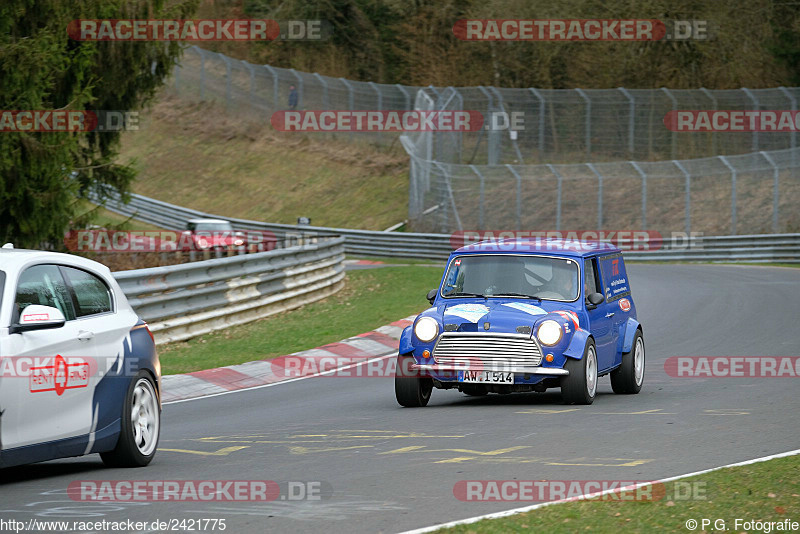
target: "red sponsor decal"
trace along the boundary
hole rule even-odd
[[[68,363],[61,355],[57,355],[52,365],[37,367],[31,367],[29,380],[30,388],[30,392],[34,393],[51,391],[55,391],[58,396],[62,395],[64,391],[69,389],[84,388],[88,386],[90,373],[90,368],[89,364],[85,362],[75,363]]]
[[[619,300],[619,305],[620,309],[624,312],[628,312],[631,308],[631,306],[630,302],[627,298],[623,298]]]
[[[569,320],[573,322],[576,329],[580,329],[578,318],[576,313],[572,311],[557,311],[553,312],[560,315],[564,318]]]
[[[35,322],[38,321],[46,321],[50,320],[49,314],[43,313],[38,314],[31,314],[23,315],[22,318],[23,321]]]

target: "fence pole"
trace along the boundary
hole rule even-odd
[[[230,108],[231,103],[232,83],[232,71],[229,57],[219,53],[217,55],[223,59],[225,63],[226,67],[226,108]]]
[[[556,176],[557,180],[557,192],[556,215],[556,230],[559,231],[561,230],[561,219],[562,197],[562,183],[563,179],[562,176],[555,168],[552,164],[547,164],[548,169]]]
[[[591,115],[592,109],[591,100],[585,92],[579,88],[574,89],[584,100],[586,104],[585,134],[585,140],[587,155],[587,159],[591,161]]]
[[[382,111],[383,110],[382,101],[382,94],[380,90],[374,82],[370,81],[368,83],[372,89],[376,92],[377,96],[377,103],[378,111]]]
[[[623,87],[617,88],[629,99],[629,124],[628,149],[631,157],[634,157],[635,149],[635,100],[628,90]]]
[[[454,216],[456,220],[457,228],[459,231],[463,231],[463,227],[457,209],[454,197],[450,183],[450,177],[449,172],[445,169],[443,165],[437,161],[432,162],[442,171],[448,195],[449,195]],[[449,231],[448,228],[443,226],[441,231],[444,233]]]
[[[668,97],[671,101],[673,105],[672,111],[677,112],[678,107],[678,103],[676,98],[672,94],[666,87],[662,87],[661,89]],[[676,158],[677,140],[677,132],[673,131],[671,138],[671,158]]]
[[[725,157],[720,155],[718,157],[722,163],[731,171],[731,235],[737,235],[737,171],[728,161]]]
[[[290,70],[297,80],[298,84],[298,107],[302,108],[305,104],[304,93],[304,86],[303,79],[294,68],[288,70]]]
[[[484,94],[487,99],[487,119],[485,122],[488,129],[487,134],[487,161],[489,165],[496,165],[499,159],[498,156],[499,136],[500,132],[493,129],[492,126],[492,115],[495,108],[494,103],[494,99],[484,86],[478,86],[478,89]]]
[[[587,167],[594,173],[598,180],[598,213],[597,230],[601,231],[603,227],[603,178],[602,174],[598,171],[592,163],[586,163]]]
[[[760,104],[757,98],[751,90],[747,88],[741,88],[742,91],[750,98],[754,105],[754,110],[758,110],[760,108]],[[752,133],[752,151],[755,152],[759,150],[759,137],[758,130],[754,129]]]
[[[478,226],[478,230],[484,230],[484,213],[485,183],[485,179],[483,175],[477,168],[475,165],[469,165],[470,169],[478,176],[479,180],[479,209]]]
[[[509,113],[508,117],[509,121],[509,136],[511,140],[513,146],[517,155],[518,160],[517,160],[519,164],[524,164],[524,160],[520,150],[518,144],[516,137],[511,137],[511,123],[510,125],[511,118]],[[499,103],[499,108],[502,112],[507,113],[502,95],[498,89],[494,86],[490,86],[491,91],[495,93],[498,99]]]
[[[318,73],[314,72],[313,75],[318,80],[321,85],[323,89],[323,106],[325,110],[330,109],[329,93],[328,89],[328,85],[324,78]]]
[[[521,177],[515,169],[510,165],[506,163],[506,166],[516,179],[516,230],[519,231],[521,230]]]
[[[758,152],[762,155],[773,168],[774,180],[773,205],[773,233],[778,233],[778,220],[779,198],[779,168],[775,163],[772,157],[765,151]]]
[[[791,108],[792,112],[797,112],[797,100],[786,87],[780,86],[779,88],[784,95],[788,98],[791,103]],[[790,134],[790,149],[796,149],[796,138],[797,132],[793,129]]]
[[[546,103],[544,98],[539,90],[534,88],[529,88],[529,90],[539,101],[539,126],[538,134],[539,156],[540,162],[544,156],[545,143],[544,134],[544,127],[545,107]]]
[[[276,111],[279,109],[279,82],[278,78],[277,73],[274,68],[268,65],[263,65],[270,73],[272,77],[273,81],[273,110]]]
[[[681,163],[677,160],[671,160],[685,176],[685,230],[687,237],[691,235],[691,215],[690,204],[691,200],[690,196],[691,190],[691,177],[689,173]]]
[[[718,103],[716,97],[706,88],[703,87],[699,89],[705,95],[712,101],[714,111],[718,111]],[[712,154],[717,154],[717,140],[716,131],[712,130],[711,134],[712,140]]]
[[[205,101],[205,80],[206,76],[205,65],[205,54],[202,49],[196,46],[192,46],[192,49],[196,51],[200,56],[201,63],[200,64],[200,97],[201,101]]]
[[[642,196],[641,200],[642,208],[642,231],[647,229],[647,176],[646,174],[635,161],[628,161],[634,168],[638,172],[642,179]]]
[[[403,94],[405,102],[405,110],[411,110],[410,96],[408,91],[407,90],[403,85],[399,84],[395,84],[395,88],[396,86]]]
[[[247,69],[249,73],[250,77],[250,105],[252,106],[255,99],[255,73],[254,66],[248,62],[243,60],[242,62]]]

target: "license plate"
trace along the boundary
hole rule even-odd
[[[514,374],[509,372],[493,371],[458,371],[458,381],[468,383],[493,383],[514,384]]]

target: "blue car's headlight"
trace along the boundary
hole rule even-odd
[[[421,342],[429,342],[436,338],[439,329],[437,321],[430,317],[422,317],[417,322],[414,328],[415,335]]]
[[[540,342],[544,345],[551,346],[555,345],[560,341],[563,334],[563,331],[560,324],[553,320],[548,319],[541,323],[538,329],[537,336]]]

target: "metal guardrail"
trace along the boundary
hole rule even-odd
[[[276,238],[300,243],[322,237],[343,236],[345,253],[368,256],[385,256],[445,260],[453,248],[450,234],[434,234],[372,231],[298,225],[277,224],[225,217],[198,211],[139,195],[133,194],[128,205],[115,200],[107,202],[106,209],[168,229],[181,229],[189,218],[205,217],[229,220],[237,230],[257,230],[274,232]],[[657,250],[625,250],[626,258],[639,261],[680,261],[765,263],[770,262],[800,263],[800,233],[788,234],[774,234],[719,236],[665,237]]]
[[[149,324],[158,344],[183,340],[236,324],[242,324],[277,313],[289,310],[326,297],[341,289],[344,283],[344,238],[339,237],[271,251],[170,266],[123,271],[113,273],[132,306]]]

